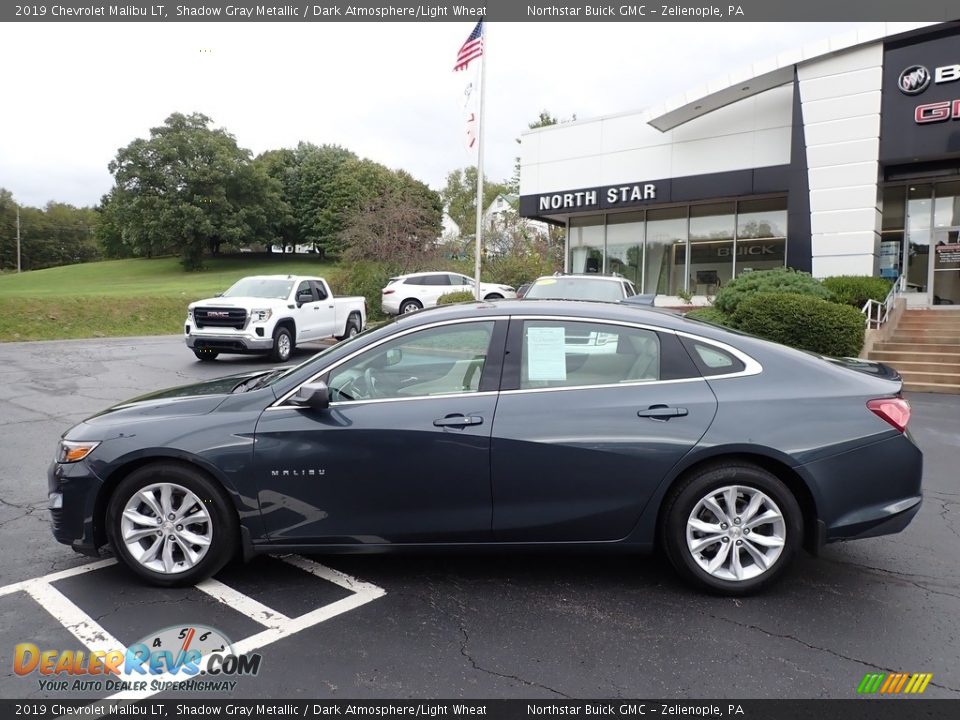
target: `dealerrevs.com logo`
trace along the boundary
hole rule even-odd
[[[931,73],[924,65],[912,65],[903,70],[900,75],[898,81],[899,90],[908,95],[916,95],[922,92],[930,85],[931,79]]]

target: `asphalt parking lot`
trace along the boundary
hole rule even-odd
[[[762,596],[736,600],[697,595],[679,583],[663,562],[647,557],[562,555],[263,558],[248,566],[231,566],[205,587],[171,590],[145,587],[110,561],[93,563],[52,540],[47,522],[45,474],[60,433],[79,420],[119,400],[164,387],[267,365],[263,359],[226,356],[214,363],[197,362],[178,337],[0,344],[0,698],[103,697],[104,693],[60,693],[39,688],[36,674],[23,678],[11,671],[14,645],[30,640],[42,647],[66,650],[119,642],[129,644],[181,623],[219,628],[236,644],[263,654],[259,675],[239,679],[233,697],[302,698],[851,698],[867,672],[933,672],[925,697],[960,698],[960,396],[912,395],[912,430],[925,453],[925,503],[911,526],[899,535],[827,547],[819,559],[803,555],[786,580]],[[301,348],[294,360],[307,359],[311,351]]]

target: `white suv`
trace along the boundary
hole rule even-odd
[[[443,295],[459,291],[474,292],[474,279],[458,273],[444,272],[421,272],[389,278],[387,286],[382,289],[382,307],[384,312],[390,314],[401,314],[436,305],[439,298]],[[481,299],[490,300],[516,298],[515,288],[505,285],[480,283]]]

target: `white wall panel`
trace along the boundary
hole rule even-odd
[[[833,98],[848,97],[846,96],[882,89],[882,67],[876,66],[838,75],[833,75],[806,81],[802,86],[802,102],[809,102]]]
[[[808,148],[813,146],[875,137],[880,138],[880,113],[868,115],[829,122],[810,124],[805,124],[805,140]]]
[[[813,168],[862,162],[876,161],[879,154],[879,137],[873,137],[839,143],[833,143],[811,146],[807,148],[807,160],[808,168]]]
[[[881,92],[876,90],[843,97],[837,97],[813,101],[802,100],[802,105],[804,122],[811,124],[845,119],[850,117],[876,113],[880,113]]]
[[[814,256],[812,263],[812,273],[814,277],[821,278],[839,275],[849,275],[872,276],[878,273],[878,258],[873,255],[845,255],[843,256]]]
[[[815,190],[810,192],[810,207],[811,213],[842,210],[852,208],[874,208],[878,204],[877,195],[877,188],[875,184]]]
[[[879,229],[880,213],[874,206],[869,208],[844,209],[811,213],[811,232],[815,235],[833,233],[854,233],[860,231],[868,232],[872,234]]]
[[[810,191],[828,188],[838,188],[851,186],[872,184],[876,185],[878,174],[878,162],[866,162],[864,163],[855,163],[810,169],[808,174]]]
[[[615,153],[609,153],[602,156],[601,174],[603,178],[602,185],[633,182],[640,180],[649,180],[669,178],[673,176],[672,159],[672,149],[670,145],[645,148]]]
[[[798,76],[801,82],[818,78],[852,72],[870,67],[882,66],[883,54],[883,44],[878,43],[831,55],[803,63],[798,67]],[[807,54],[804,47],[804,54],[806,58],[816,58],[814,54]]]

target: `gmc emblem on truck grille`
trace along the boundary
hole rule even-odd
[[[206,314],[208,318],[229,318],[229,311],[208,311]]]

